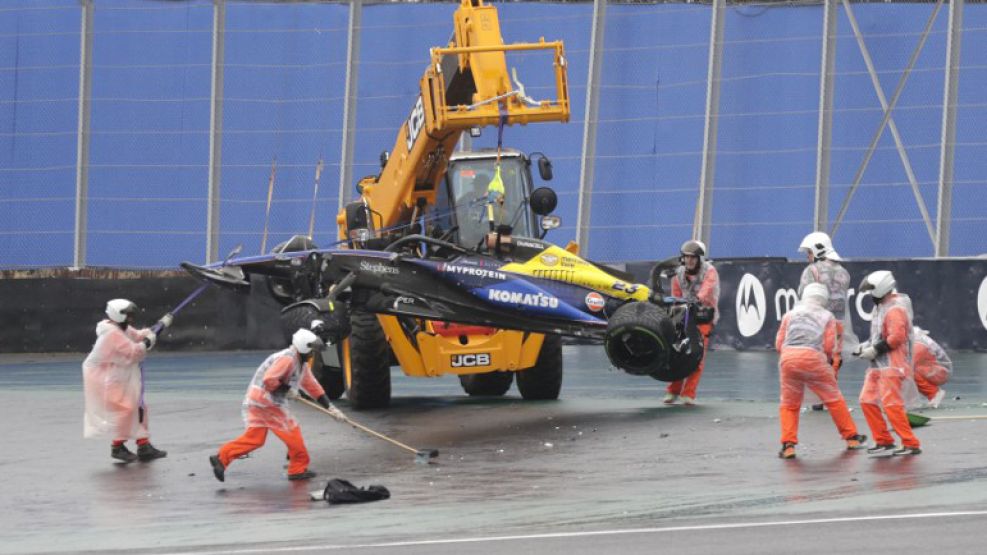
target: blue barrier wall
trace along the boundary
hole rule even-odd
[[[212,3],[96,0],[89,190],[88,265],[172,268],[179,260],[204,260],[208,177]],[[316,205],[316,243],[326,244],[335,237],[348,7],[340,4],[230,2],[226,16],[220,233],[220,252],[242,242],[246,253],[259,251],[265,226],[269,232],[266,248],[308,229],[316,160],[325,162]],[[702,155],[710,7],[692,4],[613,5],[608,8],[589,255],[602,261],[646,260],[672,253],[690,236]],[[801,236],[812,230],[822,13],[820,6],[740,6],[727,9],[726,18],[711,252],[714,257],[793,256]],[[76,0],[46,0],[45,5],[17,0],[0,7],[0,268],[70,265],[73,261],[80,11]],[[379,152],[389,150],[414,101],[430,47],[444,44],[450,35],[453,4],[367,4],[363,17],[354,179],[377,171]],[[541,151],[553,158],[563,226],[548,236],[559,243],[575,237],[592,4],[497,3],[505,41],[565,40],[573,115],[571,123],[507,128],[504,142],[525,151]],[[987,170],[984,89],[987,82],[987,5],[966,4],[959,90],[951,255],[980,255],[987,214]],[[886,130],[835,239],[841,254],[851,257],[915,257],[932,255],[932,244],[893,141]],[[839,11],[830,208],[831,222],[838,212],[882,114],[845,12]],[[946,30],[946,8],[942,9],[894,113],[924,202],[935,220]],[[854,8],[886,96],[890,97],[933,8],[932,4],[855,4]],[[515,61],[532,97],[551,86],[532,58]],[[270,211],[266,205],[269,173],[277,159],[276,186]],[[497,133],[489,129],[475,146],[494,146]]]
[[[60,10],[28,10],[29,2],[21,0],[4,4],[0,16],[0,266],[35,266],[68,265],[72,263],[75,200],[77,99],[79,68],[79,4],[71,0],[58,0],[50,4],[65,6]]]

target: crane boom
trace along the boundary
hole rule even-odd
[[[380,233],[411,222],[415,216],[435,206],[437,189],[446,171],[448,162],[463,131],[474,127],[568,121],[570,113],[566,61],[561,41],[549,42],[503,44],[496,7],[483,4],[483,0],[462,0],[455,13],[453,39],[447,47],[431,48],[429,64],[420,80],[420,93],[408,117],[401,127],[380,174],[363,178],[358,186],[362,198],[347,206],[337,217],[341,239],[348,239],[350,230],[364,228],[377,231],[377,238],[398,239],[404,232]],[[534,101],[526,96],[520,84],[512,85],[506,59],[506,51],[550,51],[553,57],[555,98]]]

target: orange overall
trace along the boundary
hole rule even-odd
[[[294,475],[306,472],[310,459],[300,429],[296,421],[287,410],[285,386],[296,391],[299,387],[316,399],[326,394],[313,375],[309,365],[301,363],[297,351],[291,347],[272,355],[261,364],[248,388],[243,404],[243,413],[246,429],[241,436],[223,445],[219,450],[219,459],[225,468],[234,460],[264,445],[269,430],[286,444],[289,458],[288,475]]]
[[[944,385],[950,377],[952,365],[951,361],[943,349],[926,333],[916,328],[914,332],[913,353],[914,378],[919,392],[930,400],[934,399],[939,390],[939,386]]]
[[[844,398],[838,387],[831,360],[839,344],[837,322],[831,313],[821,306],[803,301],[784,316],[776,337],[775,347],[781,354],[779,365],[780,375],[780,401],[779,412],[781,428],[781,444],[797,444],[800,410],[806,386],[818,396],[829,410],[830,415],[842,438],[848,440],[857,436],[857,429],[851,417]]]
[[[684,297],[705,307],[710,307],[714,309],[714,321],[698,325],[698,330],[703,339],[704,349],[703,356],[696,370],[686,378],[669,383],[666,389],[667,393],[695,399],[698,385],[704,368],[704,364],[709,345],[709,340],[716,322],[720,316],[717,307],[720,291],[720,283],[718,272],[708,261],[704,261],[698,273],[694,275],[687,274],[680,265],[676,276],[671,281],[671,295],[678,297]]]
[[[859,398],[861,407],[872,433],[875,443],[879,445],[894,445],[894,439],[888,428],[887,421],[900,437],[905,447],[920,448],[920,442],[913,433],[907,417],[903,393],[906,383],[913,380],[911,361],[912,332],[910,299],[904,294],[890,293],[875,307],[871,325],[870,341],[873,346],[883,340],[890,350],[876,358],[867,372]]]

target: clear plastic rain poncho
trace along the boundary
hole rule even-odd
[[[805,287],[811,283],[820,283],[827,287],[830,293],[829,302],[826,308],[833,314],[837,321],[843,323],[842,355],[845,360],[859,344],[859,340],[853,330],[849,309],[848,294],[850,283],[850,275],[840,263],[827,259],[813,261],[804,269],[800,279],[798,293],[800,298]]]
[[[834,349],[837,341],[834,317],[827,309],[814,303],[802,301],[783,318],[782,326],[776,339],[776,346],[781,353],[780,368],[780,397],[782,406],[797,407],[803,402],[804,388],[808,387],[823,403],[830,403],[843,399],[835,380],[832,368],[827,357]]]
[[[915,408],[923,405],[923,398],[919,392],[915,383],[912,365],[912,345],[914,336],[912,323],[913,317],[912,303],[907,295],[900,293],[892,293],[888,298],[875,306],[871,323],[870,344],[875,344],[883,339],[888,339],[882,335],[887,331],[900,331],[898,330],[885,330],[885,321],[889,313],[895,309],[903,309],[907,315],[907,323],[904,331],[907,335],[903,346],[877,357],[872,361],[868,373],[879,372],[886,387],[890,387],[892,382],[900,380],[901,386],[899,394],[906,408]],[[862,392],[860,401],[874,404],[894,402],[896,396],[893,392],[890,398],[878,398],[871,395],[866,395]]]
[[[123,331],[119,325],[108,320],[100,321],[96,328],[97,340],[82,366],[85,397],[84,436],[88,438],[110,436],[114,439],[140,439],[148,436],[146,415],[142,423],[139,418],[142,388],[141,361],[146,357],[147,349],[142,340],[150,334],[149,330],[129,327]]]
[[[271,355],[259,366],[247,390],[242,406],[242,414],[246,428],[263,427],[288,432],[298,425],[287,407],[288,394],[297,395],[299,387],[315,399],[325,394],[324,390],[318,383],[307,364],[302,364],[295,349],[290,347]],[[282,382],[288,385],[288,392],[277,388]]]
[[[687,273],[684,265],[680,265],[676,270],[675,280],[672,284],[672,294],[684,297],[689,301],[697,303],[703,306],[714,308],[714,326],[719,320],[718,302],[720,295],[720,281],[718,273],[713,265],[707,259],[701,262],[697,273],[692,281],[687,279]]]
[[[915,373],[936,386],[940,386],[946,383],[952,375],[952,362],[945,350],[929,336],[927,331],[914,325],[913,330],[913,363]]]

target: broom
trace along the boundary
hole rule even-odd
[[[968,420],[983,420],[987,419],[987,415],[953,416],[939,416],[931,417],[913,413],[906,413],[910,425],[914,428],[925,426],[931,422]]]

